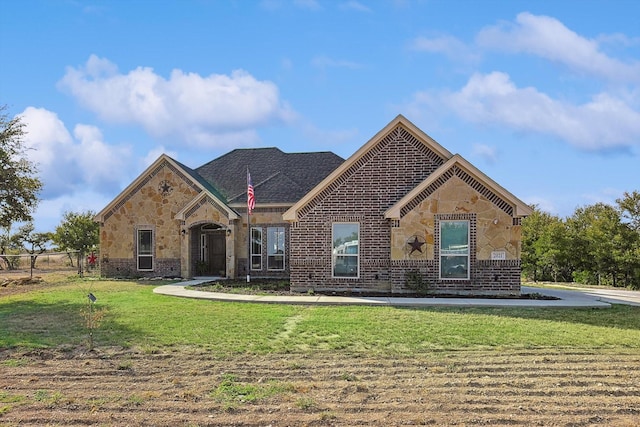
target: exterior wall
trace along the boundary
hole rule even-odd
[[[299,292],[311,290],[345,292],[414,293],[408,286],[408,274],[418,274],[433,292],[464,294],[520,294],[520,227],[511,214],[513,208],[467,174],[458,170],[450,173],[421,201],[407,209],[399,220],[384,219],[385,212],[445,162],[407,133],[393,131],[367,154],[299,212],[299,220],[291,225],[291,290]],[[470,278],[466,280],[439,279],[439,220],[466,219],[470,224]],[[358,278],[332,278],[332,224],[336,222],[356,222],[360,224],[359,261],[360,274]],[[408,242],[417,237],[424,243],[420,251],[412,251]],[[492,253],[504,253],[504,260],[492,260]]]
[[[392,287],[394,292],[408,292],[406,272],[419,273],[435,292],[464,293],[518,294],[520,290],[520,276],[521,226],[513,220],[512,216],[457,176],[452,176],[436,190],[400,219],[392,229]],[[438,241],[439,219],[464,219],[470,221],[472,233],[471,249],[470,280],[439,280],[438,267]],[[422,252],[412,250],[408,243],[417,237],[425,243]],[[492,260],[491,254],[497,252],[504,253],[505,260]]]
[[[136,277],[181,276],[181,222],[174,219],[176,213],[198,193],[198,189],[191,185],[189,180],[167,162],[163,162],[142,181],[139,186],[124,196],[120,203],[111,211],[105,215],[104,221],[100,227],[101,261],[101,274],[107,277]],[[153,271],[137,271],[136,242],[137,230],[142,228],[154,230],[153,261]],[[166,184],[171,186],[171,192],[163,193],[162,188]]]
[[[251,222],[251,227],[260,227],[263,231],[262,260],[262,269],[249,271],[251,277],[258,278],[275,278],[288,279],[290,276],[290,260],[291,256],[290,247],[290,224],[283,221],[282,216],[289,206],[285,207],[259,207],[254,210],[250,216]],[[285,227],[285,259],[284,270],[269,270],[266,263],[267,257],[267,227]],[[237,277],[246,277],[247,273],[248,259],[248,237],[247,216],[246,207],[241,210],[242,213],[241,226],[238,227],[239,230],[238,237],[235,242],[235,250],[238,255],[237,272]],[[236,208],[237,212],[241,209]]]
[[[384,212],[437,169],[445,161],[402,128],[400,132],[393,131],[382,140],[306,207],[299,214],[299,220],[291,226],[291,289],[302,292],[312,289],[327,291],[371,291],[388,292],[392,291],[391,272],[391,223],[384,218]],[[331,246],[332,226],[333,222],[358,222],[360,226],[360,278],[332,278]]]
[[[213,224],[217,225],[226,232],[229,231],[225,238],[226,246],[226,276],[233,278],[236,274],[236,254],[234,241],[237,237],[238,220],[230,220],[226,210],[214,200],[208,197],[204,197],[200,202],[184,214],[184,219],[181,226],[180,258],[181,262],[181,276],[186,278],[197,275],[197,271],[196,264],[199,259],[200,241],[200,235],[199,226],[207,224]]]

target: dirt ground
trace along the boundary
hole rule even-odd
[[[85,347],[25,351],[0,349],[0,426],[278,426],[389,426],[412,425],[462,426],[479,425],[506,426],[640,426],[640,352],[635,349],[600,350],[550,349],[531,350],[434,352],[428,351],[416,357],[376,357],[340,352],[304,354],[239,355],[225,358],[202,349],[188,348],[170,348],[158,353],[133,349],[99,348],[88,352]],[[0,287],[0,296],[25,291],[25,286]],[[30,289],[48,286],[42,283],[26,286]]]
[[[501,353],[495,351],[477,352],[427,353],[413,358],[365,357],[347,354],[279,355],[244,355],[222,360],[203,350],[181,349],[159,354],[148,354],[129,350],[101,349],[91,352],[68,349],[24,352],[0,351],[0,426],[91,425],[122,426],[383,426],[408,425],[637,426],[640,420],[640,358],[637,354],[603,351],[596,354],[561,350],[543,350]]]

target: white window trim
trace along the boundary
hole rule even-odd
[[[279,226],[274,227],[267,227],[267,271],[284,271],[286,268],[286,231],[285,227]],[[269,231],[271,229],[276,229],[277,234],[281,231],[283,235],[282,248],[282,254],[270,254],[269,252],[271,245],[269,239],[270,234]],[[274,268],[270,267],[269,262],[270,257],[279,257],[282,256],[282,268]]]
[[[439,220],[439,238],[438,247],[439,253],[438,266],[438,270],[439,280],[466,281],[470,280],[470,272],[471,268],[470,264],[471,256],[471,241],[470,237],[471,227],[471,222],[468,220]],[[467,253],[458,255],[459,256],[466,256],[466,273],[467,273],[465,278],[461,278],[442,277],[442,259],[444,255],[442,253],[442,227],[443,223],[450,223],[452,222],[463,222],[467,223]]]
[[[154,271],[155,263],[155,257],[154,253],[155,245],[155,234],[153,228],[141,227],[136,230],[136,265],[137,271]],[[144,254],[140,253],[140,232],[149,232],[151,235],[151,249],[149,254],[145,253]],[[140,257],[151,257],[151,268],[148,269],[144,268],[140,268]]]
[[[333,222],[331,225],[332,229],[331,244],[331,272],[332,278],[341,279],[350,279],[354,280],[360,278],[360,248],[361,244],[360,229],[360,222]],[[334,231],[335,230],[334,226],[341,224],[356,225],[358,234],[357,240],[358,242],[358,250],[356,254],[340,254],[340,256],[347,256],[356,258],[356,276],[349,276],[335,275],[336,259],[338,255],[334,253],[334,249],[333,245],[335,240]]]
[[[263,237],[263,231],[261,227],[250,227],[250,254],[249,258],[250,270],[257,271],[262,270],[263,262],[263,258],[262,254],[264,238]],[[253,253],[253,234],[254,230],[260,232],[260,253]],[[259,268],[253,268],[253,260],[254,256],[260,258]]]

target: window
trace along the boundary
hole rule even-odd
[[[332,255],[333,277],[352,277],[357,278],[359,275],[359,223],[334,223],[332,233]]]
[[[251,270],[262,270],[262,228],[251,228]]]
[[[207,262],[208,258],[209,258],[208,253],[207,234],[205,233],[200,234],[201,239],[201,243],[200,247],[201,251],[200,261],[205,262]]]
[[[268,258],[267,265],[267,270],[284,270],[285,266],[284,258],[285,256],[285,227],[269,227],[267,230],[267,254]]]
[[[464,220],[459,220],[455,221],[440,221],[440,279],[469,279],[469,222]]]
[[[141,229],[137,231],[137,269],[149,271],[153,270],[153,231],[146,229]]]

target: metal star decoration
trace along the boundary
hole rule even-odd
[[[414,240],[408,242],[411,248],[410,255],[415,251],[422,253],[422,247],[425,243],[424,241],[420,241],[417,236],[414,236]]]
[[[165,180],[161,182],[159,188],[160,192],[166,195],[172,191],[172,187],[170,183],[167,181]]]

